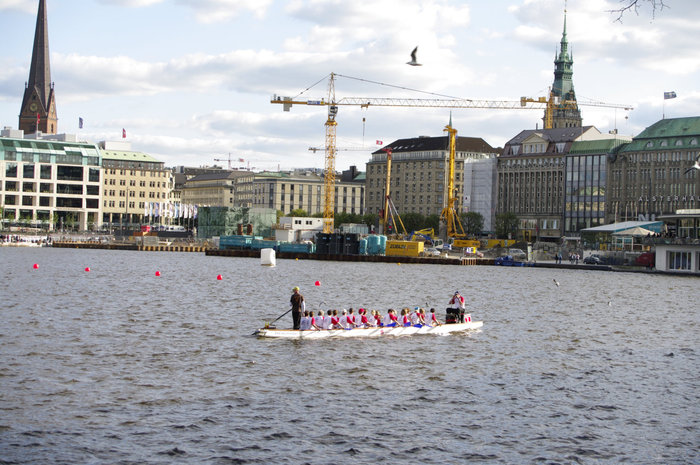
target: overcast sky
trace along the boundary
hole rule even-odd
[[[134,150],[147,152],[169,165],[212,165],[216,159],[243,158],[246,166],[264,169],[325,166],[322,152],[312,153],[307,148],[324,146],[326,107],[294,106],[289,113],[269,101],[273,94],[319,99],[327,96],[328,75],[332,72],[366,81],[338,77],[335,97],[427,97],[419,91],[463,98],[505,100],[547,95],[553,80],[553,60],[562,36],[564,0],[419,1],[407,0],[47,0],[51,69],[56,91],[59,132],[78,133],[83,141],[120,140],[123,127]],[[621,23],[608,11],[618,6],[617,0],[569,0],[567,30],[574,61],[573,81],[579,102],[596,101],[634,105],[633,111],[581,106],[584,123],[605,132],[617,127],[621,134],[634,135],[663,117],[700,116],[700,11],[697,0],[664,0],[668,7],[654,13],[647,7],[624,15]],[[441,136],[450,116],[448,109],[341,107],[337,119],[338,170],[356,164],[362,171],[377,140],[387,144],[396,139],[422,135]],[[30,63],[38,0],[0,0],[0,29],[4,41],[0,61],[0,126],[16,127]],[[481,137],[497,148],[522,130],[542,127],[542,110],[454,109],[453,124],[460,136]],[[416,44],[421,68],[405,65]],[[675,91],[679,98],[663,101],[663,91]],[[84,129],[78,130],[78,117],[84,118]],[[342,148],[372,147],[364,152]]]

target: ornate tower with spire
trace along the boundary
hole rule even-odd
[[[40,0],[38,9],[36,26],[31,63],[28,81],[25,85],[25,89],[19,116],[19,129],[29,133],[40,131],[44,133],[53,134],[57,133],[57,119],[54,86],[51,81],[49,55],[48,31],[46,7],[46,0]]]
[[[572,79],[573,71],[573,60],[572,56],[569,52],[569,47],[566,29],[566,9],[564,15],[564,24],[562,38],[560,44],[559,54],[555,56],[555,61],[554,80],[551,91],[550,100],[554,100],[552,110],[552,128],[573,127],[582,127],[582,120],[577,103]]]

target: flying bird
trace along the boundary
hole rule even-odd
[[[700,170],[700,156],[699,154],[696,158],[694,165],[687,169],[684,173],[685,174],[686,174],[694,169],[699,170]]]
[[[554,284],[558,287],[560,286],[560,283],[554,278],[553,280]]]
[[[422,66],[422,64],[418,63],[416,57],[418,46],[416,46],[411,53],[411,61],[410,61],[405,64],[408,64],[412,66]]]

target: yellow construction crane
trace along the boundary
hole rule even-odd
[[[466,237],[460,221],[456,212],[455,205],[456,199],[455,195],[454,172],[456,147],[456,138],[457,130],[451,127],[451,122],[445,127],[444,132],[448,132],[449,142],[449,160],[448,164],[447,201],[446,205],[441,212],[440,219],[445,221],[447,228],[447,238],[461,238]]]
[[[277,95],[273,95],[270,102],[274,104],[282,104],[284,111],[289,111],[293,105],[328,106],[328,117],[325,124],[326,130],[325,162],[324,177],[325,200],[323,217],[324,221],[324,233],[329,233],[333,231],[335,182],[336,132],[337,123],[335,119],[337,115],[339,106],[359,106],[366,109],[371,106],[394,107],[458,108],[475,108],[512,110],[517,109],[535,109],[548,108],[554,101],[550,96],[550,102],[544,98],[535,99],[523,97],[518,101],[500,100],[483,100],[448,98],[427,98],[423,99],[409,98],[388,98],[346,97],[336,100],[335,93],[335,77],[341,75],[330,72],[327,99],[316,99],[298,100],[294,97],[285,97]],[[589,105],[616,108],[633,109],[628,105],[609,104],[599,103],[586,103],[578,105]],[[350,79],[363,80],[356,78],[342,76]],[[452,191],[448,195],[455,195]]]
[[[545,109],[544,124],[544,129],[553,129],[553,120],[554,110],[559,109],[565,109],[576,110],[580,106],[591,106],[612,108],[623,109],[628,111],[633,109],[630,105],[620,104],[614,104],[599,102],[581,102],[570,100],[562,100],[553,93],[550,88],[549,98],[545,97],[532,98],[528,97],[521,97],[521,107],[526,107],[530,104],[543,104]]]

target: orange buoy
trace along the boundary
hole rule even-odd
[[[217,280],[221,280],[223,279],[221,274],[217,275]]]
[[[156,271],[155,274],[156,277],[160,277],[161,275],[160,271]]]
[[[33,266],[34,269],[38,269],[39,267],[40,266],[36,263],[34,263]]]

